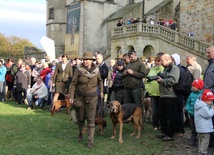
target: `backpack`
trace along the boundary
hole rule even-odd
[[[182,95],[189,96],[189,95],[191,92],[192,83],[194,79],[193,75],[190,72],[187,68],[188,67],[182,66],[178,66],[178,67],[180,71],[180,75],[178,83],[173,86],[173,88],[175,92],[176,93]]]

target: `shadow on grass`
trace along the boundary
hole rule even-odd
[[[54,155],[81,154],[79,155],[88,154],[100,154],[104,155],[115,154],[121,155],[140,154],[147,155],[158,154],[166,148],[166,144],[155,138],[156,132],[152,130],[152,126],[145,123],[145,129],[141,133],[141,138],[137,139],[129,135],[131,134],[133,128],[131,123],[124,125],[123,136],[124,143],[120,144],[118,141],[118,134],[119,126],[117,126],[117,135],[115,139],[110,138],[113,132],[111,120],[108,114],[106,118],[107,120],[107,126],[104,131],[104,135],[100,135],[97,128],[96,129],[94,144],[95,145],[93,149],[87,149],[87,134],[84,135],[84,141],[80,143],[76,141],[78,133],[78,127],[74,123],[70,121],[70,115],[65,113],[65,109],[63,109],[59,112],[56,113],[54,117],[50,115],[49,106],[46,106],[44,110],[39,109],[31,110],[33,111],[26,110],[27,106],[23,104],[19,105],[16,105],[15,102],[8,101],[6,102],[0,102],[0,107],[1,111],[0,116],[0,122],[1,128],[0,133],[1,137],[0,146],[0,154],[14,154],[19,155],[28,154],[39,154]],[[172,148],[167,148],[167,151],[171,151]]]

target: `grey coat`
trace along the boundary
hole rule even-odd
[[[164,74],[168,77],[161,80],[163,81],[160,82],[159,89],[160,93],[160,97],[169,98],[177,98],[177,96],[175,92],[174,93],[173,84],[174,86],[177,82],[178,83],[180,75],[180,71],[178,67],[172,63],[170,64],[168,65],[170,66],[165,67],[164,72]]]

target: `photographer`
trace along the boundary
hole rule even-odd
[[[157,81],[154,79],[158,78],[158,74],[159,72],[163,72],[164,68],[161,64],[161,60],[159,56],[158,56],[154,58],[155,62],[155,66],[153,66],[150,70],[148,74],[147,79],[145,82],[145,88],[146,92],[149,96],[151,100],[152,112],[152,122],[153,128],[154,130],[158,130],[160,126],[158,115],[158,109],[160,96],[159,85]]]
[[[45,99],[46,101],[48,96],[48,91],[46,86],[43,82],[42,78],[39,76],[37,76],[36,81],[36,82],[33,86],[30,91],[27,95],[28,106],[28,110],[31,110],[33,107],[33,103],[34,101],[35,105],[40,107],[41,108],[45,107],[44,106]]]
[[[162,141],[166,142],[168,141],[172,141],[174,136],[175,126],[175,106],[177,103],[177,96],[175,92],[174,93],[173,84],[174,86],[177,82],[178,83],[180,72],[179,68],[174,64],[170,55],[169,54],[165,54],[161,56],[161,61],[164,68],[164,75],[167,75],[163,78],[162,79],[159,75],[159,79],[157,79],[158,84],[159,82],[160,98],[160,103],[158,108],[158,112],[160,120],[162,132],[155,136],[158,138],[162,138]]]

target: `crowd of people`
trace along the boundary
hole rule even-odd
[[[118,21],[117,25],[116,23],[117,27],[127,25],[133,24],[141,22],[142,23],[154,25],[156,24],[159,25],[164,26],[173,30],[177,30],[177,21],[175,18],[174,20],[170,19],[164,19],[166,20],[159,19],[156,23],[151,17],[148,21],[147,17],[143,17],[142,19],[140,18],[129,18],[126,22],[123,20],[122,19]]]
[[[103,101],[109,102],[115,100],[122,104],[129,103],[137,104],[145,111],[144,106],[142,101],[146,98],[151,99],[152,117],[152,123],[154,130],[160,131],[156,137],[161,138],[163,142],[173,141],[175,136],[181,137],[185,135],[184,118],[190,122],[192,133],[189,145],[193,146],[198,145],[198,150],[199,154],[206,154],[209,144],[210,135],[214,132],[212,119],[214,114],[214,108],[213,104],[214,98],[213,91],[214,93],[214,71],[214,46],[207,48],[206,52],[209,64],[202,77],[202,69],[195,55],[190,55],[186,57],[186,67],[195,79],[191,82],[192,90],[188,95],[179,94],[174,89],[174,85],[178,83],[181,75],[180,65],[181,67],[180,56],[176,53],[171,55],[160,52],[155,56],[148,57],[147,61],[144,61],[137,56],[137,52],[132,48],[121,58],[110,59],[109,66],[103,59],[103,55],[99,53],[95,53],[89,51],[84,53],[83,57],[70,60],[65,53],[58,59],[51,62],[49,57],[47,56],[43,64],[34,58],[18,59],[17,63],[11,58],[4,63],[4,60],[0,60],[0,100],[14,100],[18,104],[26,103],[27,109],[31,110],[37,106],[41,108],[47,105],[51,108],[54,102],[62,98],[61,94],[69,93],[71,106],[76,98],[82,96],[82,107],[76,111],[78,119],[77,124],[79,128],[78,142],[83,141],[83,132],[85,124],[85,120],[87,120],[88,144],[89,149],[93,147],[95,126],[94,121],[95,116],[99,111],[100,106]],[[147,80],[151,76],[158,76],[153,80]],[[145,114],[143,114],[143,120],[145,120]],[[161,77],[159,73],[163,74]]]

